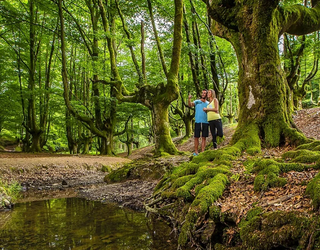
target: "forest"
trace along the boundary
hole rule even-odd
[[[320,102],[319,66],[320,50],[320,0],[262,0],[258,1],[240,0],[133,0],[6,0],[0,2],[0,150],[29,153],[53,153],[69,155],[97,155],[116,156],[125,152],[128,157],[136,150],[152,145],[152,155],[148,161],[155,161],[158,157],[191,156],[163,173],[152,194],[145,202],[145,208],[148,213],[167,219],[178,233],[178,247],[191,246],[198,249],[320,249],[320,219],[318,213],[320,202],[320,142],[315,138],[307,137],[297,126],[293,118],[303,109],[319,110]],[[203,89],[213,89],[217,96],[223,127],[234,129],[231,140],[223,144],[226,138],[221,138],[219,150],[213,150],[209,140],[206,151],[193,158],[191,151],[181,151],[179,146],[193,139],[195,111],[188,106],[188,95],[199,98]],[[298,197],[290,193],[288,173],[309,172],[312,178],[300,182],[311,206],[308,211],[291,208],[285,211],[265,209],[259,202],[272,191],[281,193],[280,202]],[[224,211],[221,199],[242,181],[250,191],[247,195],[261,197],[237,212]],[[140,162],[135,162],[106,175],[105,180],[108,184],[126,180]],[[281,152],[273,157],[265,157],[265,151]],[[289,191],[282,193],[281,188]]]

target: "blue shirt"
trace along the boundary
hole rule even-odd
[[[207,101],[203,102],[200,100],[196,100],[194,101],[195,107],[195,123],[208,123],[207,118],[207,114],[204,110],[203,112],[203,108],[208,107],[206,106],[210,103]]]

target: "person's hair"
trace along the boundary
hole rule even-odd
[[[205,91],[206,91],[206,94],[205,99],[207,99],[207,95],[208,91],[207,89],[203,89],[201,93],[201,99],[202,97],[202,92]]]
[[[210,91],[212,95],[213,98],[216,98],[216,95],[214,90],[213,89],[209,89],[208,92]]]

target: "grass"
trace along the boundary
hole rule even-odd
[[[14,182],[9,184],[8,183],[3,181],[0,178],[0,194],[2,194],[6,197],[5,198],[9,199],[13,202],[17,200],[18,199],[20,194],[21,188],[20,184],[18,182]],[[0,202],[2,203],[2,199]]]

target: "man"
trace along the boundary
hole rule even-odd
[[[203,90],[201,95],[201,99],[200,100],[196,100],[192,102],[191,101],[192,96],[190,94],[188,97],[188,103],[189,107],[195,107],[195,122],[194,141],[195,151],[192,155],[197,156],[198,154],[198,150],[200,134],[201,133],[202,142],[201,143],[201,147],[202,153],[205,149],[206,143],[206,137],[208,137],[208,126],[209,124],[207,120],[207,113],[202,109],[206,108],[209,103],[206,99],[207,95],[207,90]]]

